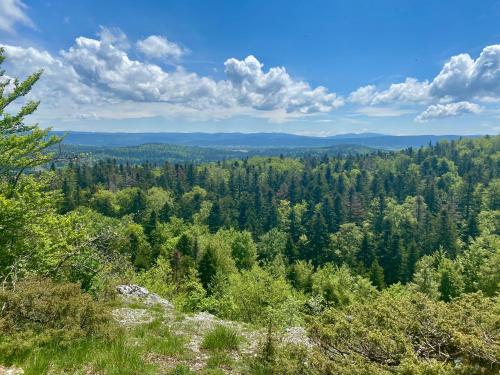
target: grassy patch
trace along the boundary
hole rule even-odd
[[[220,351],[216,351],[211,354],[211,355],[208,360],[206,365],[207,369],[210,369],[215,370],[215,369],[224,367],[225,368],[231,368],[233,364],[233,361],[231,357],[225,352]]]
[[[40,375],[50,373],[79,374],[85,374],[87,370],[91,369],[93,371],[108,375],[133,375],[138,373],[147,375],[156,373],[156,367],[143,361],[143,352],[137,347],[128,344],[126,336],[120,335],[111,341],[107,341],[94,339],[82,340],[70,346],[64,348],[53,346],[40,347],[34,350],[22,361],[15,363],[24,370],[25,375]]]
[[[212,351],[237,350],[241,340],[238,334],[235,329],[222,325],[218,325],[206,334],[202,342],[202,348]]]
[[[14,363],[24,369],[26,375],[39,375],[51,373],[84,374],[90,371],[108,375],[133,375],[138,374],[151,375],[157,373],[157,366],[147,362],[145,354],[150,353],[181,358],[187,358],[188,354],[185,348],[186,338],[174,335],[159,319],[150,323],[137,326],[129,330],[119,330],[113,336],[106,339],[86,339],[75,341],[72,345],[64,347],[53,345],[39,346],[30,351],[28,355],[14,359]]]
[[[172,375],[195,375],[196,373],[191,370],[187,365],[178,365],[167,374]]]
[[[155,320],[148,324],[138,326],[134,329],[133,334],[134,337],[140,339],[139,344],[145,353],[154,353],[167,356],[180,356],[186,353],[185,346],[185,338],[172,334],[168,327],[163,324],[160,320]]]

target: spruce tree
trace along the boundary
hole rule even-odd
[[[205,289],[208,290],[211,283],[217,272],[217,259],[216,250],[212,246],[208,246],[201,258],[198,267],[199,274],[200,280]]]

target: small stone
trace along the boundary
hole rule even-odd
[[[24,371],[20,368],[15,367],[17,366],[12,366],[8,368],[1,366],[0,367],[0,375],[20,375],[24,374]]]

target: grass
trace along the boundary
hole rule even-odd
[[[147,362],[144,354],[153,353],[186,359],[187,353],[185,349],[186,338],[172,334],[168,328],[158,319],[150,323],[141,325],[128,330],[118,329],[111,338],[103,339],[83,339],[73,343],[69,346],[65,347],[54,345],[46,345],[37,347],[30,350],[29,354],[22,357],[14,358],[13,362],[19,367],[23,368],[25,375],[39,375],[51,373],[78,374],[86,374],[89,370],[100,374],[113,375],[134,375],[138,374],[151,375],[157,373],[157,366]],[[186,372],[178,372],[179,375]]]
[[[34,350],[21,362],[16,364],[23,369],[25,375],[38,375],[52,373],[85,374],[90,368],[94,371],[108,375],[134,375],[138,373],[148,375],[156,373],[156,366],[146,363],[143,359],[143,353],[140,348],[130,345],[127,339],[123,334],[110,341],[92,339],[82,340],[71,346],[63,348],[54,346],[44,347],[38,348]]]
[[[240,343],[241,339],[237,332],[233,328],[222,325],[217,325],[210,331],[206,334],[202,342],[201,347],[210,351],[237,350]]]
[[[191,370],[187,365],[178,365],[167,374],[172,375],[195,375],[196,373]]]
[[[233,362],[234,362],[230,356],[225,352],[219,351],[214,351],[208,359],[206,366],[207,369],[211,369],[214,370],[222,367],[226,368],[230,368],[233,366]]]
[[[140,345],[145,352],[168,356],[174,356],[179,357],[185,355],[186,352],[185,347],[185,338],[171,333],[168,327],[163,324],[160,320],[154,320],[153,322],[136,327],[133,332],[133,336],[140,339]]]

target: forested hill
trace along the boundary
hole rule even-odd
[[[111,159],[121,162],[134,164],[147,162],[160,164],[164,162],[183,163],[191,162],[195,163],[219,161],[230,159],[239,159],[257,156],[286,156],[290,157],[313,156],[345,156],[351,154],[360,154],[374,152],[375,149],[363,146],[343,144],[329,147],[314,147],[310,148],[296,147],[251,148],[241,149],[217,148],[162,144],[145,144],[138,146],[118,147],[96,146],[85,146],[66,144],[53,146],[52,151],[57,151],[66,159],[78,158],[82,161],[95,162],[99,160]]]
[[[288,147],[327,147],[347,144],[396,150],[405,148],[426,146],[430,143],[434,144],[442,140],[459,140],[462,136],[456,135],[438,135],[393,136],[374,133],[348,134],[325,137],[317,137],[280,133],[192,133],[109,133],[71,132],[51,132],[59,136],[65,135],[63,143],[71,145],[116,147],[131,146],[138,146],[144,144],[159,143],[175,145],[221,148],[265,148]]]
[[[500,136],[439,143],[433,147],[341,156],[260,157],[199,164],[191,163],[133,164],[109,159],[78,163],[33,174],[4,174],[0,196],[0,271],[5,287],[0,290],[1,316],[0,363],[20,365],[31,374],[49,374],[54,368],[66,373],[90,369],[106,374],[191,374],[195,373],[302,374],[495,374],[500,370],[498,329],[500,277]],[[137,301],[127,304],[115,296],[114,285],[126,283],[139,284],[175,303],[175,313],[168,300],[152,307]],[[303,332],[301,338],[285,344],[279,338],[294,332]],[[199,330],[206,320],[223,322]],[[31,152],[21,143],[15,143],[20,152]],[[238,352],[251,345],[251,355]],[[48,161],[49,155],[41,153],[41,162]],[[13,172],[20,167],[9,162]],[[127,328],[117,327],[116,318]]]

